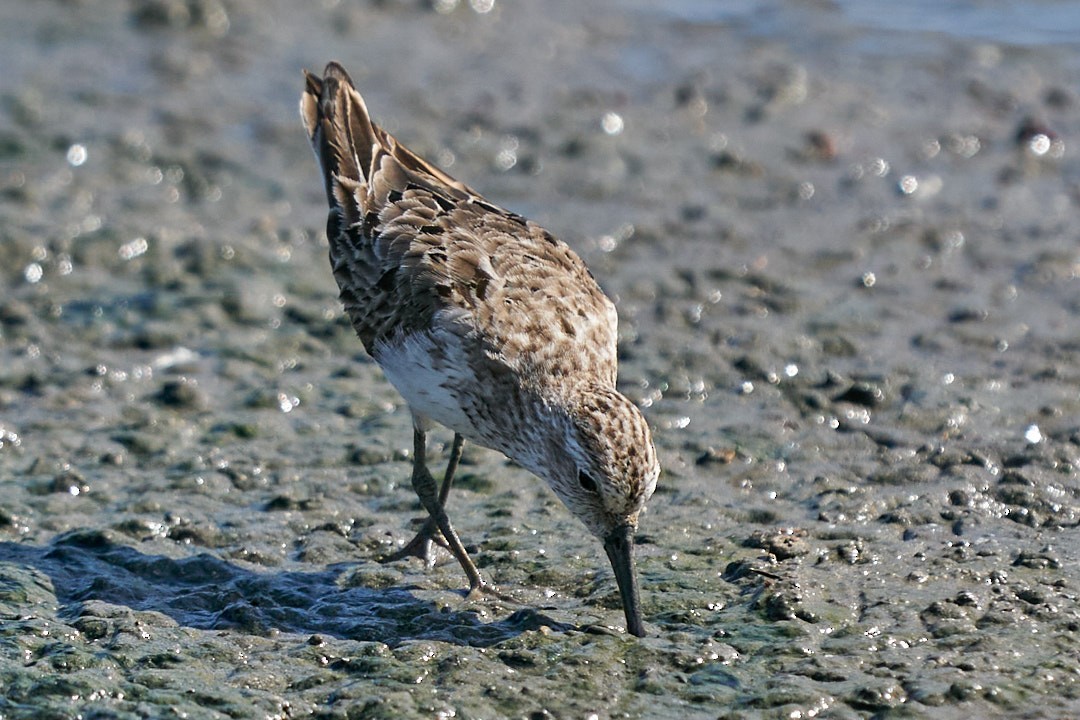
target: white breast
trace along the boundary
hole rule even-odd
[[[435,330],[431,332],[421,332],[397,337],[390,341],[380,341],[375,348],[375,357],[387,378],[407,402],[413,414],[438,423],[467,437],[477,436],[474,427],[450,388],[462,388],[478,382],[467,359],[459,337],[451,332]]]

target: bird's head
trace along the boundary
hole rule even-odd
[[[613,389],[598,387],[579,387],[566,398],[566,412],[551,438],[546,480],[568,508],[591,532],[602,540],[617,579],[627,620],[628,631],[639,636],[644,635],[632,550],[640,512],[653,493],[660,471],[649,427],[639,408],[627,398]]]

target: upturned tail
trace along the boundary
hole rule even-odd
[[[347,226],[356,223],[369,211],[380,206],[391,190],[404,188],[410,183],[421,185],[441,184],[473,196],[475,192],[402,146],[388,133],[372,121],[365,103],[345,69],[335,61],[326,66],[322,79],[305,71],[306,85],[300,101],[300,112],[311,143],[323,171],[324,183],[330,208],[339,210]]]
[[[310,140],[323,172],[324,183],[330,208],[342,210],[347,224],[354,223],[363,215],[368,194],[366,186],[374,173],[373,162],[381,144],[362,97],[357,93],[347,72],[338,63],[329,63],[321,79],[305,71],[306,85],[300,103],[301,115]]]

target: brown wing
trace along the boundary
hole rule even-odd
[[[308,74],[300,109],[310,139],[322,166],[330,209],[327,228],[331,261],[345,309],[369,353],[376,355],[378,342],[441,324],[479,343],[487,354],[523,376],[532,373],[565,376],[568,382],[584,368],[614,384],[616,361],[616,317],[614,307],[603,294],[580,259],[565,244],[534,223],[487,202],[482,196],[412,153],[371,120],[363,100],[340,65],[329,64],[322,79]],[[583,352],[559,354],[550,338],[568,335]]]

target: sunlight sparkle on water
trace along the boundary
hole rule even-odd
[[[86,147],[81,144],[73,144],[68,149],[66,155],[67,162],[73,167],[77,167],[82,165],[86,162],[88,155]]]

